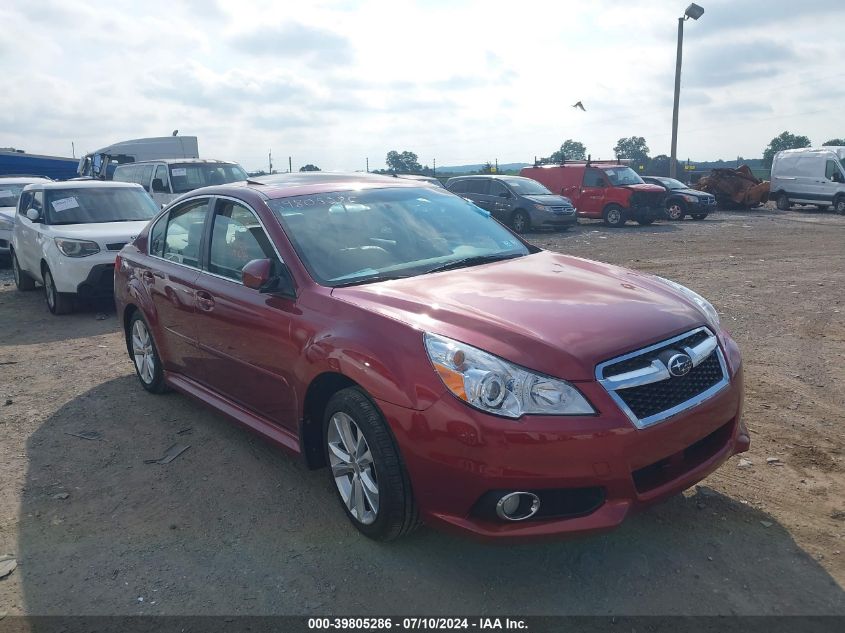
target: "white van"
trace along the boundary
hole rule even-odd
[[[845,215],[845,151],[845,147],[837,146],[785,150],[777,153],[773,159],[769,199],[777,201],[777,208],[784,210],[789,209],[792,203],[809,204],[815,205],[820,209],[826,209],[832,205],[837,213]]]
[[[246,180],[248,176],[241,166],[234,162],[204,159],[162,159],[124,164],[117,167],[113,176],[113,181],[137,183],[141,185],[152,197],[159,206],[164,206],[182,194],[205,186],[226,184]]]

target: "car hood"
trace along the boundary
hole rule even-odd
[[[551,194],[546,194],[542,195],[530,195],[522,196],[530,200],[546,206],[564,206],[572,204],[570,200],[562,196]]]
[[[402,321],[416,330],[444,335],[478,347],[523,366],[569,380],[592,380],[598,363],[705,324],[705,318],[690,300],[652,276],[597,262],[543,251],[529,256],[474,267],[333,290],[333,296],[369,311]]]
[[[16,207],[0,207],[0,215],[1,215],[9,219],[13,219],[16,211]]]
[[[61,237],[75,239],[95,241],[101,244],[115,242],[128,242],[135,238],[147,226],[148,220],[140,221],[55,225],[48,225],[49,233],[54,237]]]
[[[669,194],[676,194],[689,195],[694,196],[700,198],[705,198],[714,197],[712,194],[705,192],[689,188],[684,189],[676,189],[670,190]]]
[[[623,185],[623,187],[635,191],[649,192],[662,193],[666,191],[662,186],[646,183],[641,184]]]

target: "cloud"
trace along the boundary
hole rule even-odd
[[[755,40],[749,41],[708,43],[697,47],[683,71],[685,85],[692,87],[723,87],[739,83],[762,79],[771,80],[781,73],[788,63],[796,60],[798,56],[793,46],[768,40]]]
[[[281,25],[238,34],[230,39],[231,46],[240,53],[263,58],[290,59],[303,59],[315,66],[331,66],[351,64],[354,53],[353,48],[349,40],[332,31],[296,22],[288,22]]]

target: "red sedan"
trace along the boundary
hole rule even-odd
[[[356,175],[311,174],[280,176],[193,191],[170,205],[118,256],[114,295],[141,386],[156,394],[171,388],[196,398],[303,458],[311,468],[327,467],[351,523],[367,536],[386,541],[410,532],[421,522],[489,538],[524,538],[593,531],[615,527],[631,510],[686,489],[750,444],[741,416],[743,387],[740,354],[712,306],[694,292],[668,280],[596,262],[543,251],[521,240],[478,207],[445,191],[404,180]]]

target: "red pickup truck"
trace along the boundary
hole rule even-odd
[[[587,161],[567,163],[560,165],[546,165],[522,168],[520,175],[540,182],[553,192],[571,199],[580,217],[604,220],[611,227],[622,227],[627,220],[634,220],[643,226],[665,217],[665,190],[659,186],[645,183],[635,171],[626,165],[614,162],[595,162]]]

